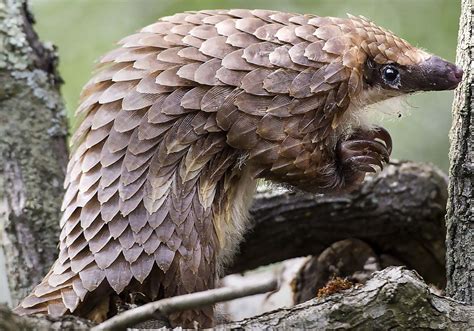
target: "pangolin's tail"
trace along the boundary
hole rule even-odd
[[[89,309],[84,309],[84,305],[79,305],[87,300],[87,306],[92,307],[97,303],[91,302],[93,298],[84,286],[78,274],[71,270],[61,270],[60,264],[57,260],[52,268],[44,278],[40,284],[36,286],[29,296],[26,297],[14,310],[15,313],[22,315],[42,313],[50,315],[55,317],[80,311],[84,315]],[[100,283],[103,279],[97,278],[97,291],[104,291],[104,286],[99,287]],[[92,278],[97,266],[90,266],[88,271]]]

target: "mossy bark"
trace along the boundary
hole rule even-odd
[[[33,19],[27,8],[26,1],[12,0],[0,0],[0,246],[5,256],[5,268],[12,301],[14,305],[23,297],[40,281],[56,258],[60,212],[60,206],[63,190],[62,186],[67,159],[66,137],[67,131],[64,107],[59,92],[60,79],[55,70],[57,60],[53,46],[40,43],[32,27]]]
[[[456,91],[453,109],[453,123],[451,131],[451,142],[450,161],[451,159],[449,194],[447,216],[447,292],[452,298],[474,305],[474,201],[473,197],[474,183],[474,150],[473,77],[472,69],[473,61],[473,15],[472,0],[463,0],[458,45],[458,63],[464,70],[464,76],[463,81]]]

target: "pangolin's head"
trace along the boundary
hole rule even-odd
[[[334,18],[313,18],[313,23],[319,27],[314,34],[319,38],[325,40],[324,51],[337,55],[345,68],[350,71],[349,88],[349,93],[353,102],[358,101],[360,107],[393,97],[420,91],[448,90],[456,88],[462,79],[463,71],[455,65],[425,51],[411,45],[391,32],[374,24],[366,18],[349,15],[348,19]]]

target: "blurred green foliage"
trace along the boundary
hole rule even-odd
[[[49,40],[58,46],[60,58],[60,71],[65,83],[62,90],[71,120],[83,84],[88,80],[94,64],[98,57],[113,48],[115,42],[163,16],[186,10],[192,10],[218,8],[265,8],[284,11],[316,14],[322,16],[343,16],[347,13],[366,16],[378,24],[389,29],[413,44],[454,62],[460,9],[460,0],[274,0],[270,1],[256,0],[63,0],[33,0],[32,5],[37,21],[37,30],[43,40]],[[390,120],[384,124],[392,134],[395,144],[394,157],[434,163],[446,170],[448,166],[448,133],[451,122],[450,112],[453,92],[438,92],[409,97],[411,116],[405,116],[400,120]]]

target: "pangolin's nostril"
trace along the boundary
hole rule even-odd
[[[456,69],[454,71],[454,75],[457,79],[461,80],[463,76],[463,69],[457,66],[456,65]]]

